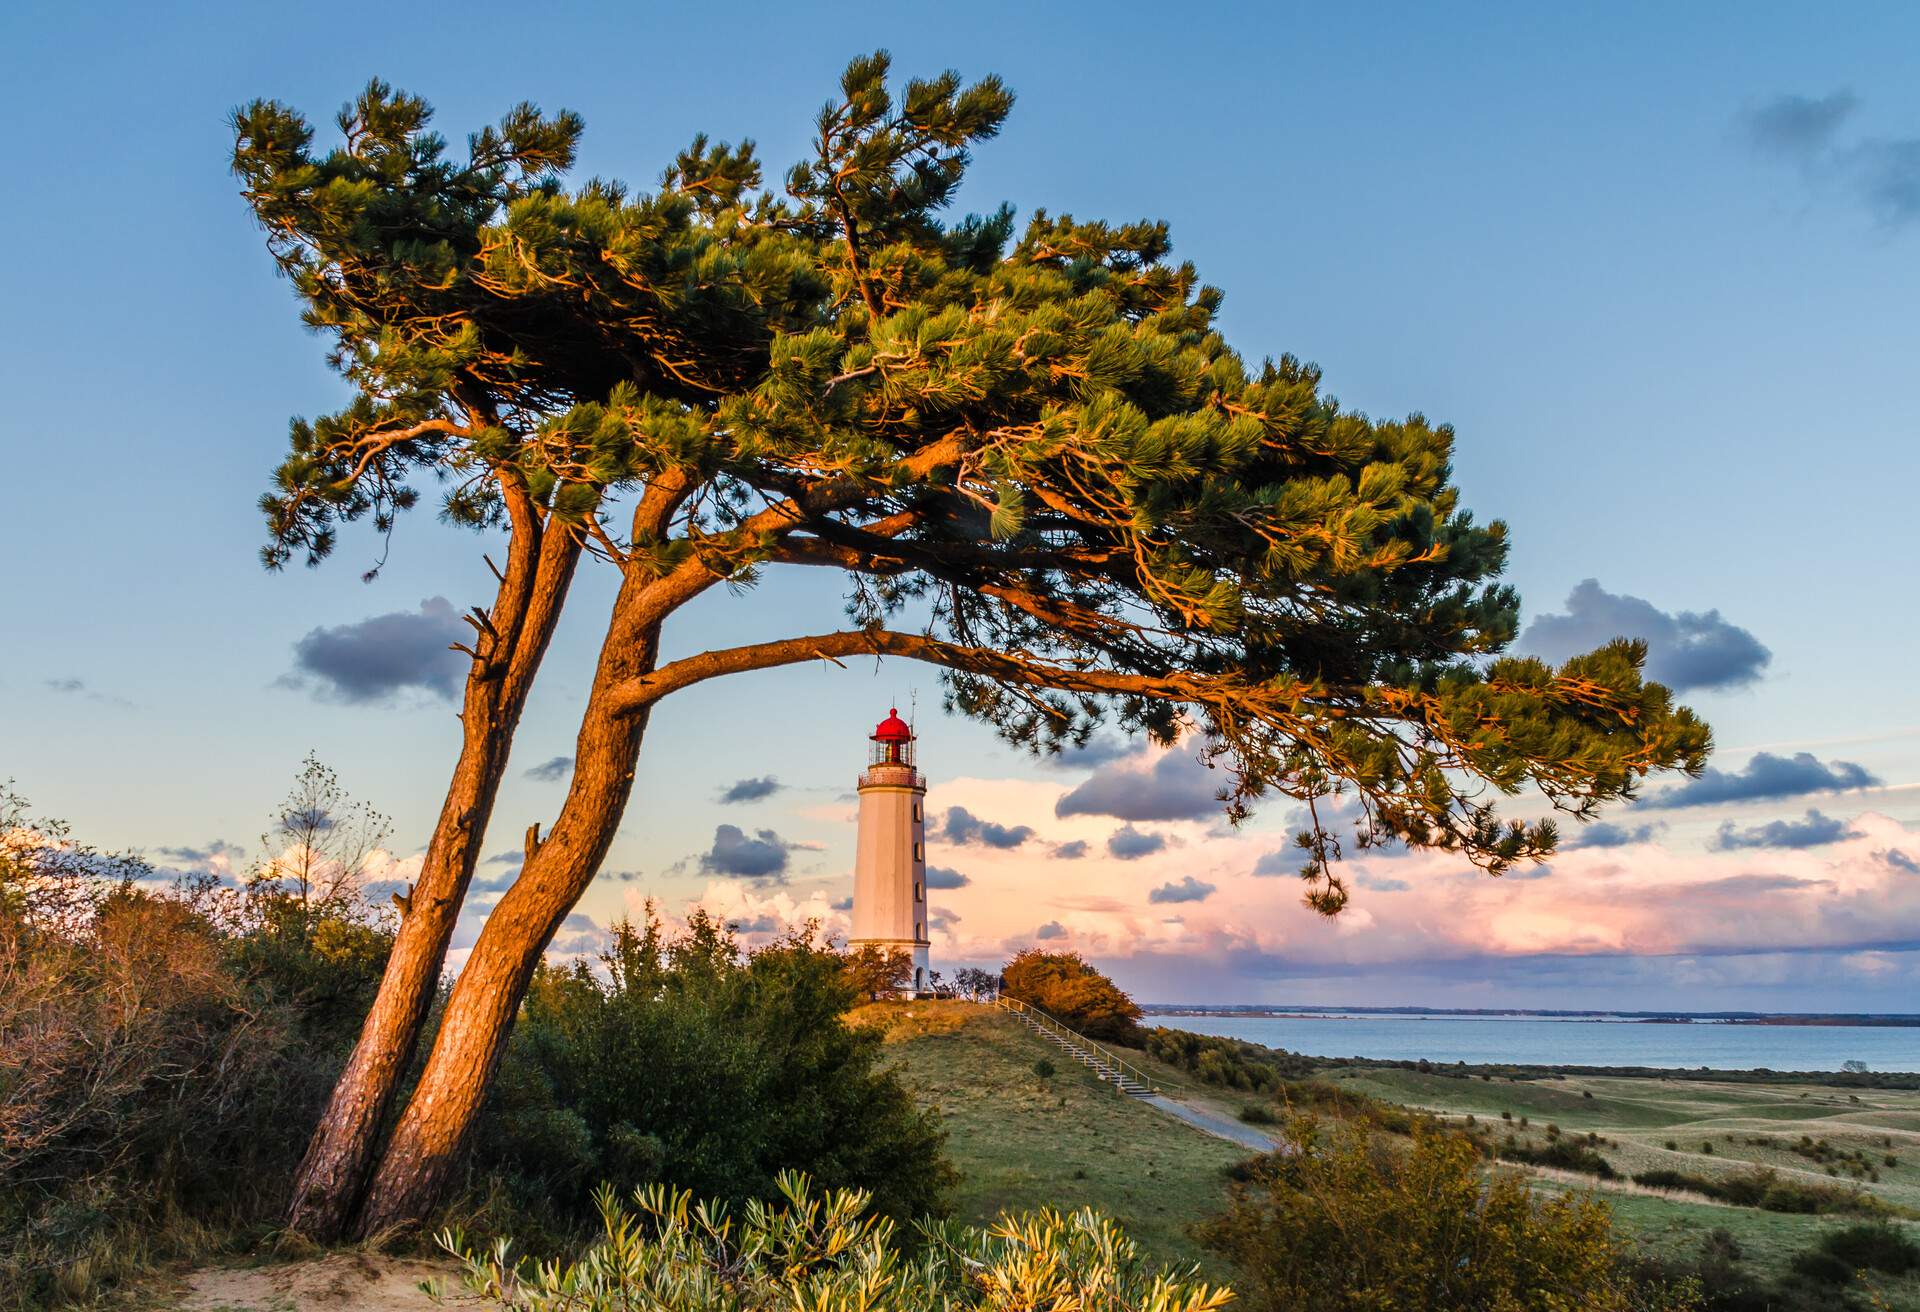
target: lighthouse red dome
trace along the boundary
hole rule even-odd
[[[888,717],[879,724],[872,736],[872,740],[883,743],[904,742],[911,740],[912,732],[907,723],[898,717],[897,708],[890,708]]]

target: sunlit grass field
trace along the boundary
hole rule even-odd
[[[886,1029],[889,1057],[922,1101],[941,1110],[948,1135],[947,1152],[962,1178],[950,1196],[958,1219],[988,1224],[1003,1211],[1093,1205],[1116,1219],[1145,1250],[1163,1262],[1203,1262],[1214,1277],[1223,1274],[1185,1233],[1192,1222],[1221,1209],[1227,1197],[1226,1168],[1248,1155],[1243,1149],[1190,1127],[1116,1091],[1007,1016],[967,1002],[875,1004],[853,1018]],[[1051,1077],[1037,1075],[1034,1066],[1044,1058],[1056,1068]]]

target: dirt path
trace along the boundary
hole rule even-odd
[[[1149,1105],[1178,1118],[1208,1133],[1262,1153],[1272,1152],[1280,1147],[1280,1140],[1241,1122],[1235,1121],[1170,1096],[1157,1094],[1141,1100]]]
[[[263,1266],[201,1269],[186,1277],[187,1293],[173,1306],[180,1312],[434,1312],[445,1309],[478,1312],[488,1304],[461,1289],[450,1265],[416,1258],[394,1258],[358,1253],[336,1253],[320,1259]],[[419,1288],[421,1282],[438,1277],[447,1291],[438,1304]]]

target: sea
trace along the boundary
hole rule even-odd
[[[1150,1024],[1227,1037],[1319,1057],[1356,1057],[1379,1060],[1426,1060],[1436,1063],[1614,1066],[1794,1071],[1841,1071],[1845,1062],[1859,1061],[1875,1072],[1920,1072],[1920,1027],[1750,1024],[1708,1020],[1680,1022],[1609,1016],[1547,1017],[1532,1015],[1403,1015],[1310,1013],[1274,1016],[1202,1015],[1148,1015]]]

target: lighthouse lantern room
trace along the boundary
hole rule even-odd
[[[894,707],[871,735],[867,769],[859,779],[858,829],[850,947],[905,952],[912,961],[911,990],[916,993],[929,989],[925,845],[925,780],[915,766],[915,734]]]

